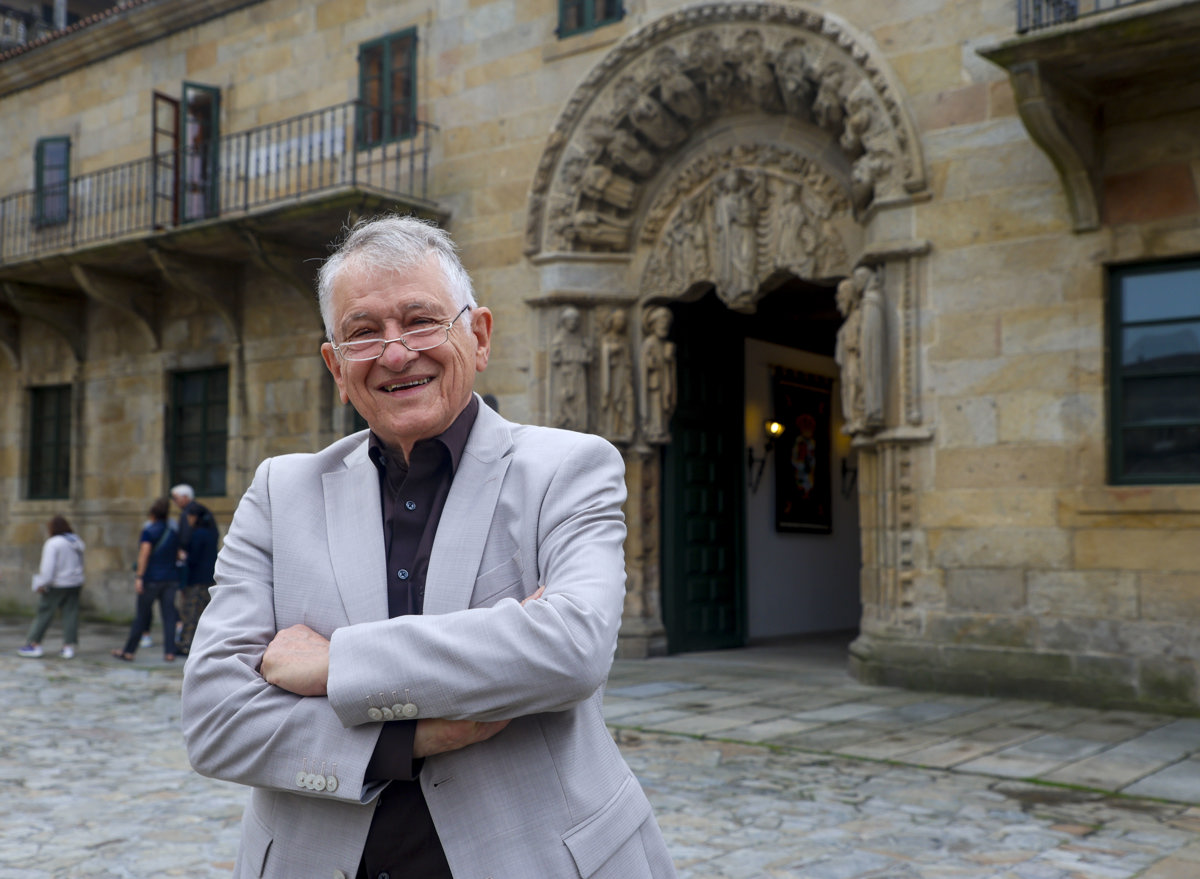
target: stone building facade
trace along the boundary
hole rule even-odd
[[[98,613],[127,613],[135,538],[149,502],[185,477],[225,524],[256,465],[266,455],[317,448],[355,428],[316,352],[323,336],[311,289],[315,265],[346,220],[388,209],[418,212],[451,230],[498,329],[491,364],[477,385],[507,417],[604,434],[627,459],[628,591],[620,651],[625,655],[729,646],[785,635],[857,629],[848,661],[866,681],[1176,709],[1200,707],[1200,293],[1198,109],[1190,38],[1200,25],[1200,3],[1148,0],[1105,12],[1044,2],[634,2],[295,0],[134,1],[88,26],[0,59],[0,147],[0,590],[7,605],[29,605],[28,581],[49,515],[64,511],[89,545],[87,598]]]

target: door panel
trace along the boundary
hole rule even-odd
[[[220,89],[210,86],[184,82],[181,112],[181,129],[182,139],[180,155],[181,177],[180,220],[184,222],[217,216],[219,209],[219,131]]]
[[[701,305],[678,307],[671,335],[676,344],[679,399],[671,425],[672,441],[664,451],[663,528],[663,603],[669,650],[675,652],[743,646],[745,639],[744,529],[743,522],[742,400],[743,390],[742,341],[735,337],[731,346],[727,331],[720,331],[723,308],[715,312]]]

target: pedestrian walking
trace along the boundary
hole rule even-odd
[[[42,638],[57,612],[61,612],[63,631],[63,645],[60,655],[67,660],[73,658],[78,644],[78,625],[80,596],[84,582],[84,543],[74,532],[66,518],[55,514],[47,524],[48,538],[43,545],[39,569],[32,579],[32,589],[40,595],[35,617],[28,632],[26,644],[17,651],[21,657],[38,658],[43,656]]]
[[[218,531],[213,515],[204,505],[193,501],[184,510],[189,528],[189,537],[185,552],[187,576],[178,598],[178,607],[182,628],[176,647],[177,653],[188,654],[197,623],[210,600],[209,588],[214,582],[214,573],[217,556]]]
[[[111,651],[114,658],[133,662],[141,638],[148,628],[155,601],[159,604],[163,627],[164,661],[175,660],[175,639],[177,615],[175,600],[179,582],[176,566],[178,543],[177,532],[168,521],[169,501],[162,497],[153,503],[149,511],[150,520],[141,532],[135,582],[135,590],[137,595],[136,615],[124,648]]]

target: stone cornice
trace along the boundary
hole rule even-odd
[[[262,1],[253,0],[146,0],[142,2],[114,9],[65,31],[50,35],[42,41],[0,55],[0,97],[29,88],[149,42]]]

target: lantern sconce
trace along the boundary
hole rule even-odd
[[[752,493],[756,493],[760,484],[766,461],[774,447],[776,441],[784,432],[784,427],[780,422],[773,420],[766,420],[764,424],[764,431],[766,438],[761,456],[756,457],[754,447],[750,446],[747,450],[747,459],[749,480],[748,484]]]

